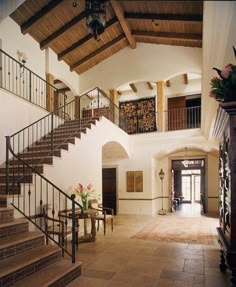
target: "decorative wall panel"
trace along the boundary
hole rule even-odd
[[[127,117],[128,118],[126,131],[130,134],[141,133],[152,132],[157,130],[156,125],[156,110],[155,97],[151,97],[153,98],[148,98],[136,100],[121,102],[120,101],[119,106],[120,110],[124,112]]]

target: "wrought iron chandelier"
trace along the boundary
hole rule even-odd
[[[106,22],[106,0],[85,0],[85,8],[87,12],[86,21],[86,23],[90,33],[93,35],[94,39],[98,41],[99,39],[99,35],[103,33],[105,28]]]

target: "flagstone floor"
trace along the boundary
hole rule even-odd
[[[68,285],[70,287],[226,287],[230,286],[230,271],[223,274],[219,271],[219,247],[217,243],[217,235],[215,231],[214,245],[207,245],[167,242],[162,242],[153,240],[131,239],[131,237],[147,224],[153,222],[158,215],[154,216],[132,215],[118,215],[115,219],[114,232],[111,232],[109,224],[107,227],[107,233],[104,237],[102,226],[97,234],[97,238],[95,243],[81,243],[77,252],[77,259],[83,262],[82,271],[82,276]],[[186,205],[176,212],[167,216],[193,216],[197,214]]]

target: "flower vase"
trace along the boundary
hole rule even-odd
[[[88,200],[87,199],[83,199],[82,202],[83,211],[87,211],[88,209]]]

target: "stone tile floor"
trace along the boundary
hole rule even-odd
[[[154,240],[131,239],[130,237],[140,230],[143,226],[155,220],[157,216],[129,215],[117,215],[115,219],[114,232],[111,231],[108,223],[106,236],[104,236],[102,228],[97,234],[97,238],[95,243],[81,243],[77,252],[77,259],[83,262],[82,269],[82,276],[70,283],[68,287],[173,287],[226,287],[230,286],[230,271],[223,274],[219,271],[219,247],[217,243],[217,236],[215,226],[211,226],[214,233],[214,245],[201,245],[170,242],[162,242]],[[166,216],[184,216],[181,212],[169,214]],[[192,214],[185,213],[186,217]],[[218,225],[216,220],[215,225]]]

